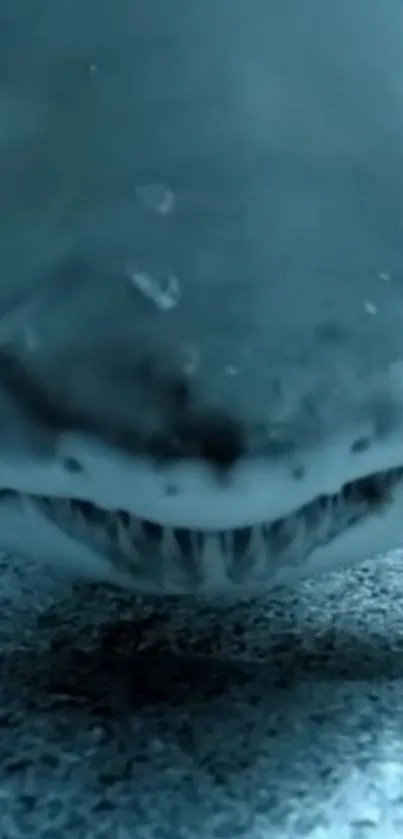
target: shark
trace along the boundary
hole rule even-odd
[[[32,5],[3,0],[0,11],[0,549],[12,558],[18,554],[76,576],[119,586],[139,594],[241,597],[347,566],[403,546],[403,4],[396,0],[204,0],[203,4],[179,0],[38,0]]]

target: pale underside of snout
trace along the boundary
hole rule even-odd
[[[41,456],[3,453],[0,462],[0,486],[8,490],[35,496],[85,501],[107,511],[121,510],[136,517],[162,526],[184,528],[209,532],[257,525],[286,517],[322,496],[338,495],[345,485],[379,474],[390,472],[403,467],[403,433],[397,423],[394,432],[371,443],[357,432],[335,436],[304,449],[269,457],[242,456],[232,465],[220,470],[213,464],[195,459],[161,461],[131,454],[88,434],[64,433],[60,435],[53,451],[47,457]]]

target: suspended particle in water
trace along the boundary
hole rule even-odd
[[[168,186],[161,183],[151,183],[153,184],[139,185],[135,190],[137,197],[152,211],[162,216],[168,216],[174,208],[175,198],[173,190]]]
[[[29,326],[24,326],[23,333],[24,341],[26,349],[30,352],[35,352],[38,348],[38,339],[36,334],[33,329]]]
[[[376,315],[377,311],[377,307],[376,306],[373,302],[369,300],[365,302],[364,306],[365,312],[369,315]]]
[[[186,344],[183,348],[183,372],[188,376],[194,376],[198,369],[200,364],[200,353],[198,349],[195,345],[191,344]]]
[[[138,270],[130,266],[127,271],[128,276],[135,288],[162,310],[167,311],[173,309],[178,305],[181,294],[179,281],[176,276],[170,273],[166,275],[156,277],[147,272]]]
[[[239,375],[239,368],[233,365],[229,364],[225,366],[225,371],[228,376],[230,376],[235,377]]]

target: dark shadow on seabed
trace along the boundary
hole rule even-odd
[[[335,801],[343,799],[343,817],[361,831],[369,829],[355,809],[350,817],[345,801],[347,780],[358,773],[376,786],[377,765],[386,753],[397,765],[403,739],[402,689],[403,671],[403,621],[392,583],[398,581],[400,559],[382,575],[373,569],[310,588],[297,597],[275,596],[268,602],[215,611],[182,603],[137,604],[93,586],[83,586],[43,611],[13,647],[5,624],[1,672],[0,786],[4,813],[21,826],[21,836],[35,836],[39,805],[42,809],[42,837],[84,837],[115,835],[129,836],[135,822],[137,836],[171,839],[178,837],[254,837],[258,825],[276,836],[307,836],[322,823],[329,826],[337,815]],[[105,615],[95,619],[94,605]]]

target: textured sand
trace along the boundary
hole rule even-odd
[[[44,576],[42,570],[3,558],[1,567],[0,802],[1,839],[40,837],[44,839],[143,839],[213,839],[301,837],[347,839],[402,836],[403,826],[403,581],[400,571],[403,555],[397,554],[351,573],[305,586],[298,596],[277,596],[269,601],[233,609],[198,609],[190,604],[140,604],[99,587],[75,586]]]

